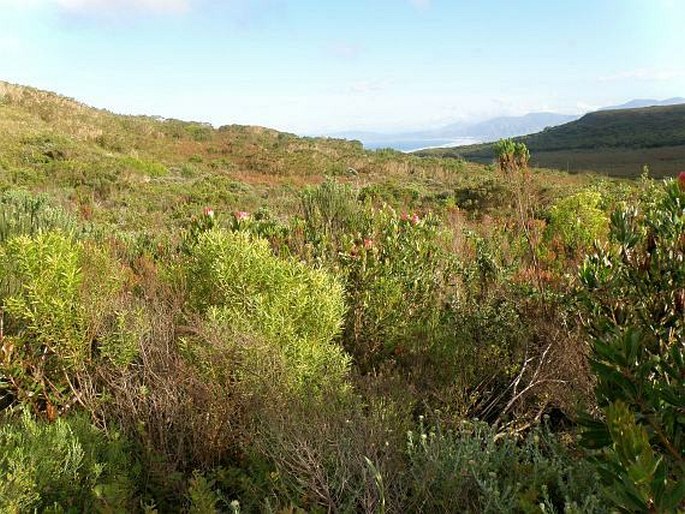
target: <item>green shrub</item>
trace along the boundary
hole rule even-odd
[[[443,247],[442,234],[437,219],[430,216],[421,219],[417,214],[398,216],[391,208],[372,210],[367,213],[371,224],[366,232],[358,235],[352,234],[344,236],[340,261],[341,270],[346,279],[348,303],[350,307],[345,326],[345,343],[363,370],[368,369],[391,357],[404,356],[409,360],[432,352],[438,349],[442,334],[442,308],[448,288],[452,262]]]
[[[579,252],[590,248],[595,240],[603,239],[606,235],[608,228],[608,216],[601,210],[602,195],[596,191],[583,191],[564,198],[555,203],[549,210],[549,224],[547,228],[547,239],[558,237],[568,253],[574,255]]]
[[[610,243],[587,258],[580,272],[582,312],[592,343],[592,367],[597,378],[596,395],[602,415],[586,421],[585,443],[599,450],[597,461],[606,483],[608,496],[621,510],[632,511],[673,512],[685,506],[685,408],[685,236],[685,192],[672,180],[662,188],[650,187],[640,205],[617,210],[611,215]]]
[[[366,217],[363,209],[357,201],[357,196],[350,186],[341,184],[328,177],[320,186],[307,188],[300,194],[300,200],[302,215],[304,222],[304,236],[306,241],[314,246],[317,255],[323,255],[334,254],[339,249],[340,239],[344,234],[355,233],[359,232],[366,223]]]
[[[122,165],[125,167],[130,168],[151,177],[162,177],[168,175],[168,169],[162,164],[156,161],[140,159],[132,156],[128,156],[122,159]]]
[[[32,235],[42,231],[60,229],[66,232],[74,232],[76,228],[75,220],[61,209],[51,206],[46,196],[36,196],[20,190],[0,193],[0,244],[18,235]]]
[[[79,242],[60,232],[43,232],[32,237],[22,236],[13,238],[0,247],[0,307],[5,323],[3,351],[0,362],[1,389],[9,390],[16,400],[29,403],[40,409],[63,405],[74,391],[74,378],[95,355],[123,365],[134,358],[137,346],[136,331],[130,333],[128,321],[135,321],[133,328],[138,328],[136,313],[113,312],[113,299],[122,287],[121,269],[101,249]]]
[[[188,511],[189,514],[211,514],[220,512],[217,505],[219,502],[219,496],[215,489],[215,484],[214,480],[208,479],[200,473],[195,471],[190,481],[187,494],[190,504]]]
[[[197,242],[192,248],[186,271],[187,281],[192,307],[214,321],[231,327],[236,331],[255,335],[266,340],[279,349],[286,365],[290,387],[303,391],[315,392],[328,383],[344,383],[348,367],[348,359],[340,347],[332,343],[340,330],[344,308],[341,285],[329,274],[309,267],[292,259],[281,259],[274,256],[266,240],[256,238],[244,232],[231,232],[214,229],[199,234]]]
[[[131,512],[134,506],[135,484],[137,470],[128,452],[127,444],[114,433],[108,435],[93,427],[85,416],[74,416],[51,423],[37,421],[25,411],[18,420],[3,419],[0,423],[0,511],[8,513],[34,512],[101,512],[120,513]]]

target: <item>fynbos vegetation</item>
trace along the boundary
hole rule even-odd
[[[4,512],[569,512],[680,512],[685,506],[685,174],[678,180],[621,182],[592,175],[572,176],[532,168],[525,144],[500,142],[496,164],[482,166],[449,159],[422,159],[389,151],[367,152],[354,143],[299,137],[251,127],[213,128],[202,124],[112,115],[39,91],[3,85],[0,106],[0,404],[0,510]]]

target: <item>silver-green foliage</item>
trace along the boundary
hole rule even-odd
[[[316,392],[327,384],[343,383],[349,366],[349,360],[341,348],[332,342],[341,329],[344,307],[342,286],[333,276],[321,270],[314,269],[293,259],[284,259],[274,256],[267,241],[242,232],[232,232],[214,229],[201,234],[192,250],[187,269],[187,277],[192,307],[208,316],[208,320],[230,326],[234,330],[250,334],[268,342],[282,357],[290,387]]]
[[[68,232],[76,231],[76,221],[62,209],[51,206],[46,197],[32,195],[24,191],[8,191],[0,195],[0,243],[5,242],[15,236],[24,234],[29,235],[44,231],[58,229]]]
[[[127,451],[125,442],[114,434],[107,436],[89,423],[88,418],[81,416],[59,419],[53,423],[38,421],[25,411],[18,420],[5,420],[0,426],[0,511],[6,513],[39,512],[100,512],[119,513],[130,512],[132,507],[134,466]]]
[[[535,429],[523,441],[504,433],[498,433],[486,423],[463,421],[455,430],[443,430],[439,427],[429,428],[421,423],[418,433],[409,431],[407,448],[409,488],[405,512],[476,512],[481,513],[536,512],[550,513],[563,512],[576,514],[608,512],[600,497],[597,479],[590,464],[574,461],[560,443],[547,430]]]

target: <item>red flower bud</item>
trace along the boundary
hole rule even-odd
[[[681,171],[678,176],[678,182],[680,190],[685,192],[685,171]]]

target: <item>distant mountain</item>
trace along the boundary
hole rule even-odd
[[[333,137],[357,140],[362,142],[368,149],[389,148],[407,151],[437,147],[449,147],[496,141],[500,139],[516,137],[539,132],[549,127],[554,127],[579,119],[582,115],[572,115],[547,112],[537,112],[518,116],[498,117],[479,122],[458,122],[434,129],[393,133],[354,131],[348,131],[329,134]],[[633,109],[654,106],[665,106],[685,104],[685,98],[676,97],[665,100],[636,99],[620,105],[605,107],[598,111]]]
[[[639,108],[609,109],[586,114],[578,120],[515,139],[525,143],[531,151],[533,163],[543,167],[557,167],[571,171],[590,169],[620,175],[638,175],[643,165],[648,165],[657,175],[673,175],[685,167],[685,103],[679,104]],[[478,162],[493,162],[495,143],[483,144],[418,152],[419,155],[429,156],[457,157]]]
[[[665,106],[685,104],[685,98],[681,97],[675,97],[665,100],[643,99],[635,99],[620,105],[601,108],[600,111],[629,109],[640,108],[655,106]]]
[[[569,115],[546,112],[532,113],[521,116],[500,117],[473,124],[459,124],[449,125],[438,131],[442,135],[453,137],[470,137],[484,141],[492,141],[504,138],[515,137],[540,131],[548,127],[555,126],[578,119],[580,115]]]
[[[484,142],[523,135],[539,131],[547,127],[558,125],[578,118],[580,116],[544,112],[540,113],[531,113],[521,116],[499,117],[477,123],[469,122],[454,123],[437,129],[430,130],[396,133],[386,133],[355,131],[338,132],[330,135],[334,137],[358,140],[362,142],[366,148],[375,149],[388,147],[401,150],[415,150],[423,148]]]

